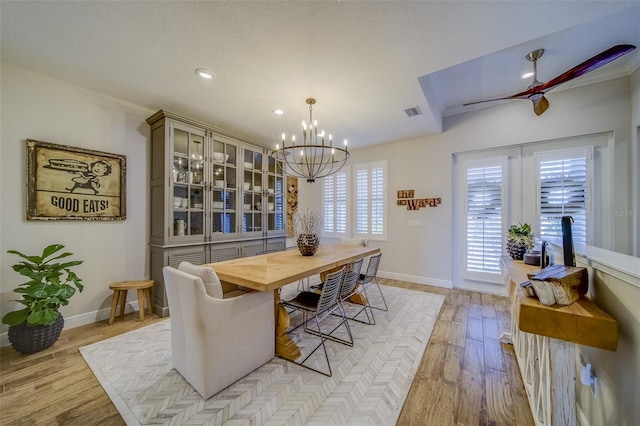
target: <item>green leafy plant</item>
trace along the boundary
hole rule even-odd
[[[59,263],[53,261],[73,256],[70,252],[57,253],[65,247],[60,244],[53,244],[45,248],[40,256],[34,255],[26,255],[13,249],[7,252],[25,259],[12,266],[13,270],[26,277],[30,280],[21,284],[12,291],[22,295],[22,299],[17,301],[25,306],[23,309],[7,313],[2,319],[3,323],[13,326],[19,325],[26,321],[27,326],[50,325],[54,324],[60,315],[59,308],[68,305],[70,299],[75,293],[77,289],[80,293],[83,289],[82,281],[70,268],[82,264],[83,261],[76,260]]]
[[[519,238],[523,239],[527,237],[532,237],[532,232],[531,227],[530,225],[526,223],[524,224],[520,223],[518,227],[513,227],[509,229],[509,237],[516,239]]]

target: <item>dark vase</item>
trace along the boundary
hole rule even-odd
[[[8,338],[15,350],[23,354],[35,353],[48,348],[54,344],[58,340],[64,325],[64,320],[62,315],[59,316],[55,323],[48,326],[37,326],[31,327],[27,326],[25,322],[15,326],[10,326],[8,332]]]
[[[510,238],[507,242],[507,248],[506,246],[507,251],[511,257],[515,260],[523,260],[524,255],[527,250],[528,246],[525,242],[515,240]]]
[[[300,234],[297,239],[297,243],[300,253],[304,256],[311,256],[315,254],[319,245],[320,240],[317,234]]]

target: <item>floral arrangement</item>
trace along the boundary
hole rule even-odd
[[[316,210],[311,210],[307,208],[303,209],[298,208],[293,216],[293,225],[295,234],[298,235],[308,234],[319,235],[322,229],[322,218],[320,212]]]

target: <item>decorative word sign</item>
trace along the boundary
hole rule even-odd
[[[397,190],[397,206],[406,206],[407,210],[419,210],[420,207],[437,207],[437,205],[441,204],[441,198],[432,198],[414,199],[414,190]]]
[[[409,199],[414,198],[414,190],[398,190],[397,193],[397,198],[400,199]],[[399,202],[398,205],[401,205]]]

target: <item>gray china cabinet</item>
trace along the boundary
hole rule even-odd
[[[284,178],[282,165],[269,155],[269,151],[238,135],[161,110],[146,120],[151,127],[150,226],[150,247],[151,277],[156,283],[153,289],[153,311],[162,316],[169,314],[161,269],[168,265],[176,267],[184,260],[199,265],[285,249],[285,231]]]

